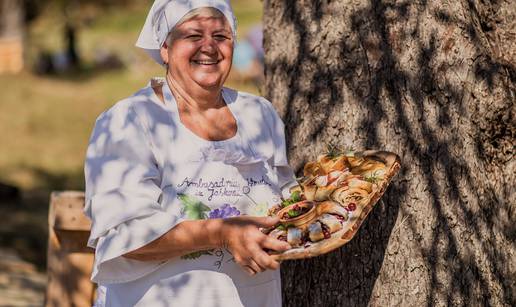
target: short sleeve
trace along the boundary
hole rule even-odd
[[[284,123],[270,102],[265,100],[265,104],[268,112],[266,117],[267,123],[270,128],[271,135],[273,146],[273,150],[272,165],[275,170],[277,176],[278,186],[281,190],[283,197],[289,197],[290,194],[289,189],[297,184],[294,173],[288,163],[287,155]]]
[[[160,266],[162,262],[146,262],[128,259],[121,256],[149,243],[162,235],[178,223],[178,216],[164,211],[160,203],[163,192],[160,187],[161,174],[153,152],[149,136],[134,110],[128,105],[119,103],[98,118],[92,133],[87,151],[85,165],[86,199],[85,214],[93,221],[88,245],[96,249],[92,280],[102,284],[130,281],[151,272]]]

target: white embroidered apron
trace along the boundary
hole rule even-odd
[[[265,157],[258,156],[251,146],[243,125],[239,121],[239,117],[229,105],[237,122],[238,128],[235,136],[225,141],[212,142],[204,140],[182,125],[177,111],[177,107],[167,86],[163,86],[167,107],[171,109],[177,128],[165,159],[169,164],[164,167],[161,187],[163,191],[161,202],[163,206],[171,205],[176,206],[172,211],[185,220],[225,218],[243,215],[260,216],[266,215],[267,209],[280,201],[281,193],[277,184],[277,177]],[[263,272],[251,277],[236,264],[230,252],[223,248],[206,251],[202,251],[169,260],[154,272],[132,282],[110,285],[106,301],[110,307],[109,302],[137,302],[135,306],[281,306],[281,286],[279,270]]]

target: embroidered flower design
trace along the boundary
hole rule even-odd
[[[241,214],[239,210],[235,207],[230,206],[230,204],[225,204],[219,208],[212,210],[209,214],[209,219],[224,218],[238,216]]]
[[[182,215],[186,217],[191,220],[198,220],[206,218],[206,213],[211,209],[200,201],[194,197],[189,195],[183,194],[179,194],[178,197],[183,205],[181,211]]]
[[[210,211],[209,207],[195,197],[190,195],[183,194],[179,194],[178,197],[183,206],[181,210],[182,215],[192,220],[199,220],[209,218],[209,219],[224,218],[238,216],[242,213],[235,207],[233,207],[229,204],[225,204],[218,208]],[[181,259],[188,260],[194,260],[199,258],[204,255],[215,256],[219,258],[213,265],[220,269],[224,255],[224,251],[219,249],[220,250],[211,249],[213,250],[199,251],[181,256]]]
[[[253,208],[251,212],[253,216],[265,216],[267,215],[268,205],[267,203],[257,203]]]

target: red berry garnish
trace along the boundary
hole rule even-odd
[[[347,208],[349,211],[353,211],[356,210],[356,205],[355,203],[352,203],[348,204]]]

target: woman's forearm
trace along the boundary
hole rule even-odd
[[[184,221],[178,224],[159,238],[140,248],[128,253],[122,256],[131,259],[145,261],[153,261],[166,260],[171,258],[188,254],[193,252],[221,247],[222,245],[221,235],[220,235],[223,222],[223,219],[211,219],[205,220]]]
[[[223,219],[213,219],[181,222],[159,238],[143,247],[124,255],[126,258],[144,261],[164,260],[198,251],[224,247],[230,251],[234,258],[235,262],[251,275],[269,269],[278,269],[280,264],[264,251],[269,250],[282,252],[291,248],[289,244],[266,235],[260,229],[272,227],[279,222],[279,217],[262,217],[240,216]]]

